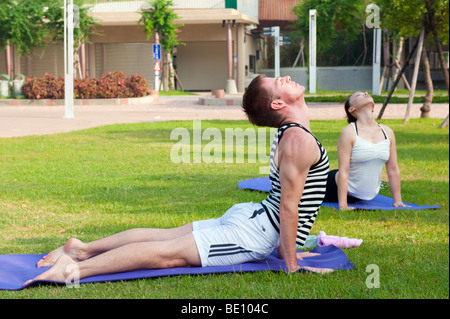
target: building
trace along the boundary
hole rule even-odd
[[[234,81],[238,92],[244,92],[246,80],[255,72],[259,47],[259,35],[252,32],[258,25],[258,0],[174,0],[174,11],[181,18],[174,23],[183,25],[179,30],[178,40],[184,43],[175,50],[174,56],[177,75],[184,90],[201,90],[224,89],[230,76]],[[148,1],[124,1],[92,0],[91,14],[101,26],[97,30],[99,34],[91,37],[91,44],[85,45],[81,54],[85,76],[98,77],[108,72],[121,71],[128,75],[136,73],[144,75],[150,87],[154,87],[154,72],[153,51],[154,37],[148,40],[143,26],[138,24],[141,10],[148,7]],[[14,47],[10,47],[9,62],[11,74],[23,74],[30,77],[39,76],[49,73],[59,76],[64,75],[64,60],[63,45],[50,44],[45,49],[36,49],[30,56],[20,57]],[[0,52],[0,74],[7,72],[6,52]],[[231,50],[229,54],[228,46]]]
[[[267,40],[260,36],[263,27],[278,26],[287,33],[290,22],[297,18],[291,11],[299,0],[173,0],[175,13],[181,18],[175,23],[184,25],[179,29],[179,40],[185,44],[177,48],[174,54],[176,70],[179,79],[178,88],[190,91],[207,91],[215,89],[226,89],[229,78],[235,81],[236,91],[243,92],[255,73],[273,74],[273,39]],[[86,45],[83,50],[83,73],[91,77],[98,77],[105,73],[118,70],[128,75],[136,73],[144,75],[153,89],[155,80],[152,48],[155,38],[148,39],[143,27],[138,24],[141,9],[149,7],[146,0],[85,0],[92,3],[91,13],[101,26],[97,30],[100,35],[91,36],[91,44]],[[30,56],[20,57],[13,46],[8,53],[0,50],[0,74],[6,73],[10,64],[11,75],[23,74],[30,77],[41,76],[45,73],[63,75],[64,62],[63,46],[51,44],[44,49],[37,49]],[[372,66],[360,66],[322,67],[318,66],[318,85],[321,89],[340,90],[372,90]],[[440,64],[436,58],[436,52],[430,52],[430,60],[435,88],[444,88],[444,83]],[[303,83],[307,86],[307,69],[297,68],[281,68],[281,75],[289,74],[298,82]],[[422,71],[419,75],[418,89],[424,89]],[[448,67],[448,45],[445,50]],[[406,75],[410,80],[412,72],[407,71]],[[348,81],[339,81],[344,77]]]

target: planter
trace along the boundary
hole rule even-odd
[[[16,78],[18,77],[22,78],[19,80],[15,80],[11,81],[13,85],[13,96],[19,96],[23,94],[22,91],[23,84],[25,83],[25,78],[22,74],[18,74],[16,77]]]
[[[10,95],[10,80],[9,76],[5,74],[1,74],[0,77],[3,77],[7,79],[8,80],[0,80],[0,97],[9,97]]]
[[[217,98],[224,98],[224,89],[215,89],[217,90],[212,90],[211,92],[214,97]]]

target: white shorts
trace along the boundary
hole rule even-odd
[[[248,203],[237,204],[230,208],[223,216],[218,219],[212,219],[193,222],[193,234],[200,256],[203,267],[210,266],[223,266],[236,264],[263,259],[279,246],[279,235],[270,222],[262,204]]]

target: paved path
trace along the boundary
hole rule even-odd
[[[74,106],[74,118],[70,119],[64,118],[64,106],[0,106],[0,138],[4,138],[58,133],[79,130],[106,125],[120,123],[133,123],[176,120],[239,119],[247,119],[240,106],[214,106],[200,105],[197,97],[160,97],[159,101],[147,104],[137,105],[106,105]],[[309,103],[310,114],[311,120],[328,119],[345,119],[343,104],[329,103]],[[390,104],[386,109],[383,119],[404,119],[406,104]],[[430,117],[444,119],[449,111],[449,104],[433,104]],[[410,113],[410,118],[420,118],[420,104],[414,104]],[[378,114],[381,105],[376,105],[375,113]]]

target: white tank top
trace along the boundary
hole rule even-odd
[[[390,153],[390,142],[388,137],[382,126],[378,124],[382,130],[385,136],[385,140],[377,143],[373,143],[358,136],[357,130],[355,125],[352,121],[352,125],[355,131],[356,139],[352,149],[348,182],[348,194],[354,197],[365,200],[371,200],[377,195],[380,189],[381,181],[381,175],[384,164],[389,159]]]

